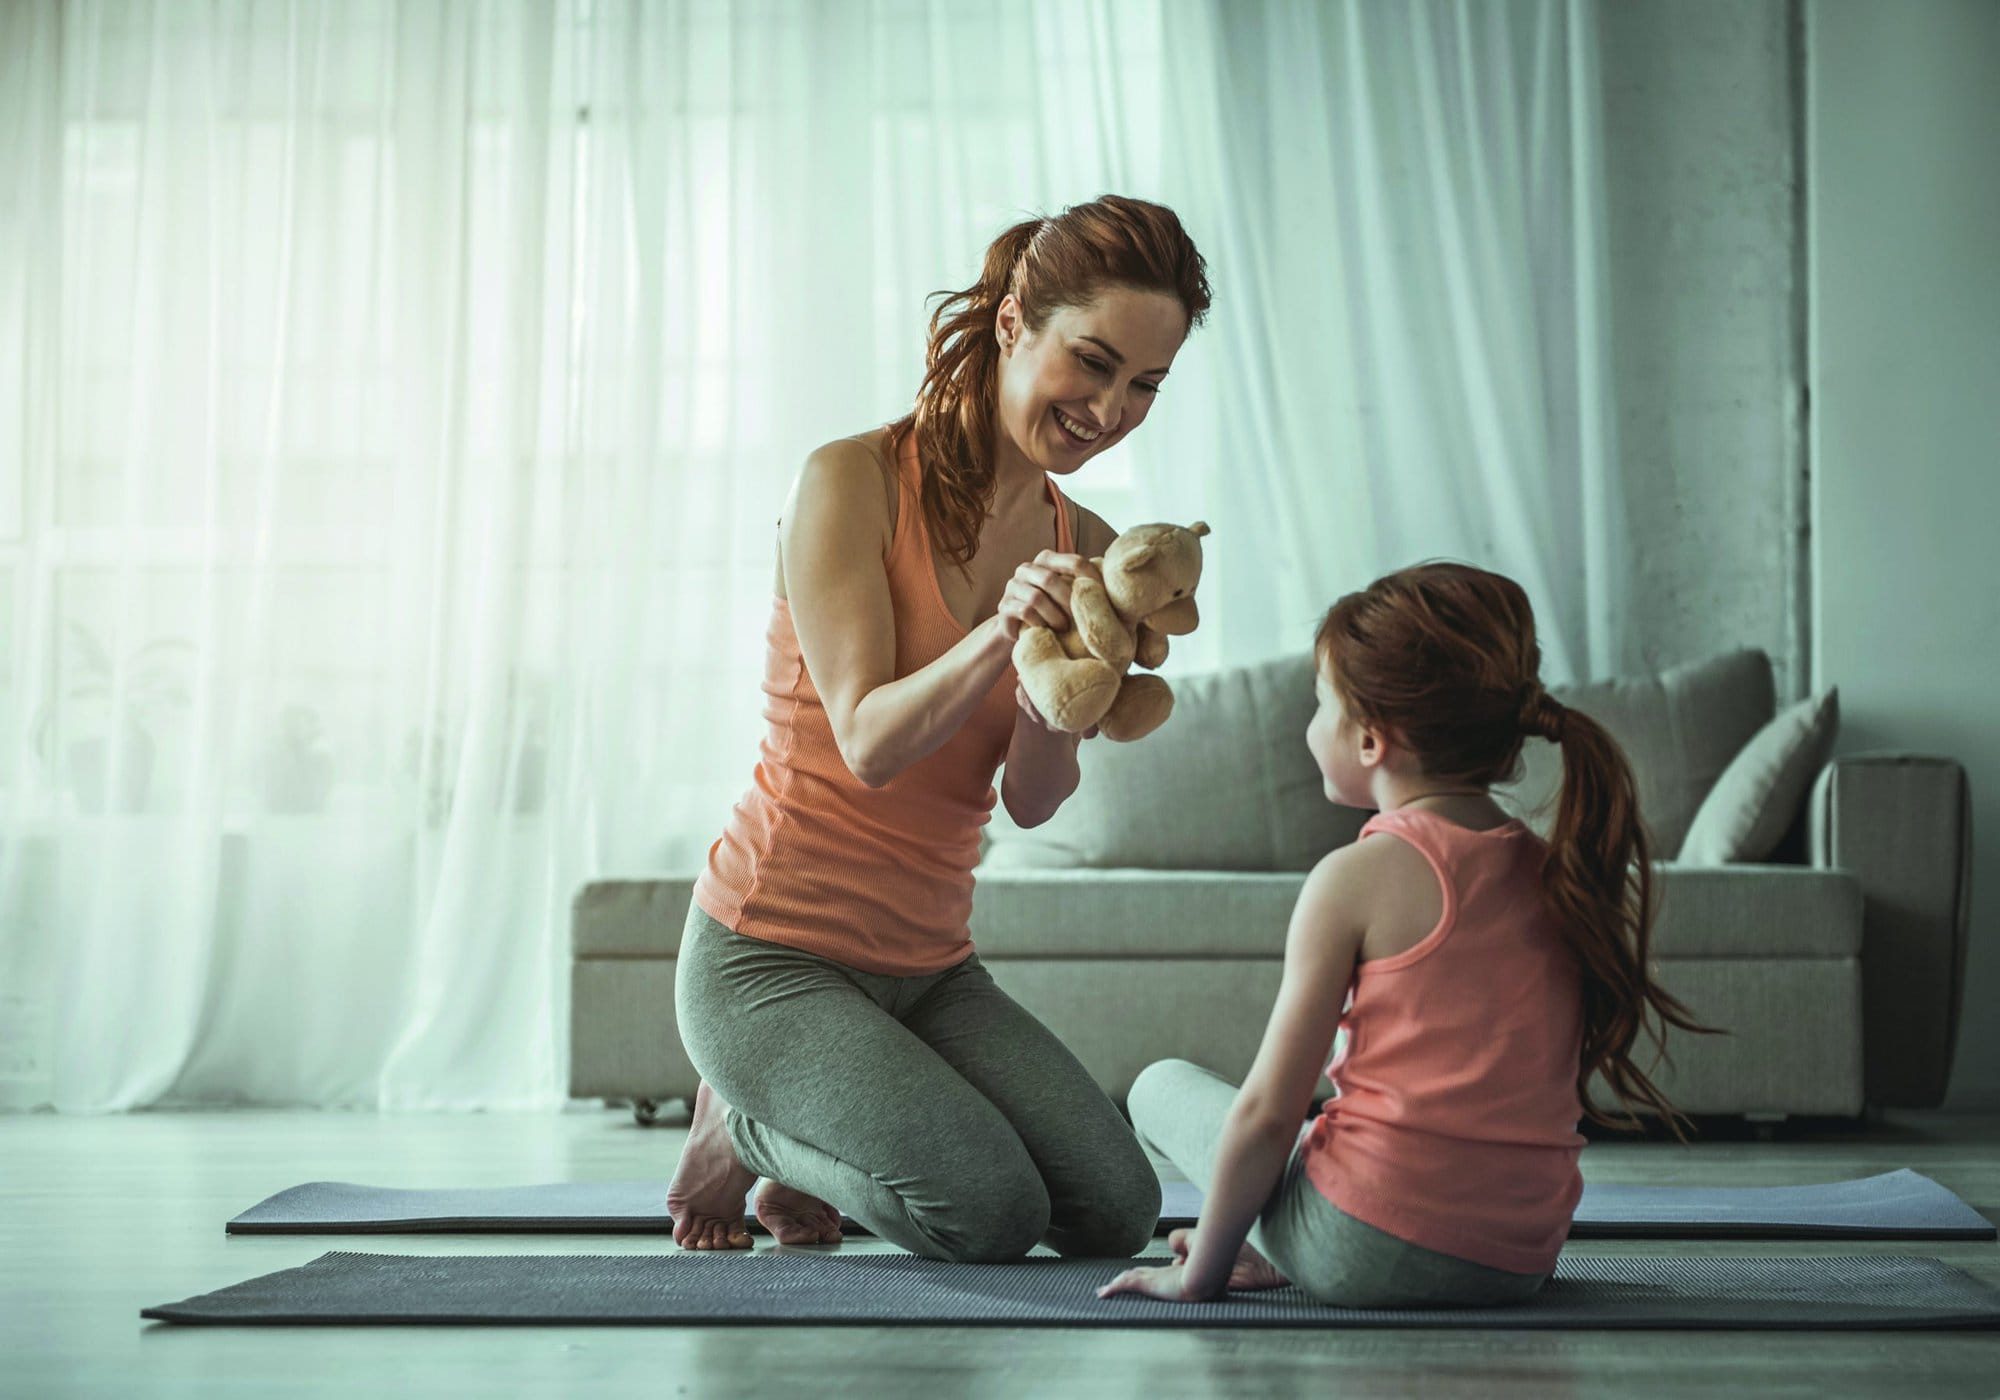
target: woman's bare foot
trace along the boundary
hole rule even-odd
[[[755,1214],[779,1245],[839,1244],[842,1240],[840,1212],[825,1202],[774,1180],[767,1179],[756,1197]]]
[[[1285,1287],[1291,1282],[1265,1257],[1247,1242],[1241,1248],[1226,1284],[1227,1289],[1245,1291]],[[1195,1228],[1181,1228],[1170,1232],[1168,1244],[1177,1261],[1185,1263],[1196,1234]]]
[[[666,1202],[676,1244],[686,1249],[746,1249],[752,1245],[743,1211],[746,1196],[757,1177],[738,1158],[721,1116],[728,1106],[703,1082],[698,1086],[689,1135],[667,1193]]]

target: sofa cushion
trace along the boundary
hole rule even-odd
[[[1315,707],[1312,655],[1306,651],[1272,661],[1173,679],[1176,707],[1166,726],[1134,744],[1092,738],[1079,747],[1079,789],[1046,824],[1024,831],[996,807],[981,869],[1041,867],[1138,868],[1162,870],[1305,871],[1329,850],[1353,840],[1369,813],[1329,803],[1303,736]]]
[[[1838,727],[1838,688],[1831,688],[1786,708],[1760,730],[1731,763],[1699,808],[1679,855],[1681,863],[1712,864],[1760,861],[1771,855],[1800,813],[1809,787],[1830,756]]]
[[[1270,873],[1057,869],[981,869],[976,887],[970,933],[984,957],[1139,959],[1279,957],[1304,873]],[[1833,958],[1857,956],[1861,945],[1862,895],[1859,881],[1847,871],[1799,866],[1655,864],[1659,909],[1652,949],[1660,957]],[[694,881],[685,878],[589,881],[572,901],[572,953],[577,959],[648,959],[677,957]]]
[[[588,882],[573,896],[571,911],[572,956],[579,959],[673,958],[677,955],[695,884],[694,877],[650,879],[601,879]]]
[[[983,958],[1281,958],[1289,921],[1304,875],[1299,873],[1157,872],[1130,870],[1005,869],[980,872],[970,930]],[[1655,884],[1659,911],[1652,942],[1653,956],[1669,958],[1849,958],[1860,949],[1862,900],[1858,883],[1845,872],[1789,866],[1696,867],[1656,863]]]
[[[1118,958],[1150,959],[1276,956],[1282,953],[1287,925],[1305,876],[1301,873],[1151,871],[1128,869],[981,869],[977,880],[970,931],[981,957]]]
[[[1652,836],[1655,860],[1676,858],[1699,806],[1732,760],[1773,716],[1775,705],[1770,662],[1761,650],[1745,649],[1674,667],[1658,674],[1552,687],[1551,692],[1562,704],[1582,711],[1603,725],[1622,746],[1633,769],[1642,813]],[[1546,838],[1552,828],[1563,775],[1560,748],[1543,738],[1531,737],[1523,745],[1521,777],[1493,788],[1495,799]]]
[[[1651,946],[1653,956],[1668,959],[1840,959],[1858,957],[1862,947],[1863,895],[1859,882],[1847,872],[1788,865],[1694,866],[1668,862],[1653,867],[1658,910]]]

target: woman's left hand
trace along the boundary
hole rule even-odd
[[[1098,1290],[1096,1295],[1103,1299],[1122,1292],[1131,1292],[1167,1302],[1199,1302],[1208,1300],[1190,1294],[1186,1288],[1186,1268],[1177,1263],[1172,1265],[1129,1269]]]

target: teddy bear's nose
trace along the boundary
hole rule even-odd
[[[1182,596],[1185,591],[1184,589],[1175,589],[1173,596],[1178,597]]]

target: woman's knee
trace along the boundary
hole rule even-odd
[[[1122,1175],[1118,1181],[1109,1185],[1086,1223],[1076,1231],[1077,1246],[1068,1252],[1106,1258],[1130,1258],[1143,1252],[1151,1242],[1159,1222],[1162,1201],[1159,1178],[1148,1163],[1141,1162],[1142,1171]]]
[[[1020,1167],[968,1181],[956,1191],[953,1203],[941,1209],[912,1212],[915,1225],[935,1248],[935,1256],[952,1262],[983,1263],[1005,1262],[1025,1257],[1050,1229],[1051,1203],[1045,1184],[1029,1162],[1024,1170]]]

